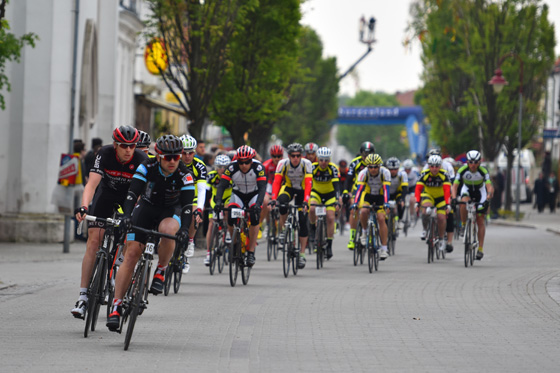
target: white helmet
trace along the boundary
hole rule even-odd
[[[481,153],[476,150],[470,150],[466,155],[468,161],[473,161],[477,162],[481,160]]]
[[[327,147],[320,147],[317,151],[317,157],[320,158],[330,158],[332,153],[330,149]]]
[[[447,158],[443,159],[444,162],[448,162],[449,164],[453,165],[454,161],[455,160],[451,157],[445,157]]]
[[[228,156],[224,154],[219,154],[221,155],[216,156],[214,164],[218,167],[221,166],[225,166],[229,165],[231,161],[229,157]]]
[[[181,136],[180,139],[183,143],[183,146],[184,150],[188,151],[192,151],[196,149],[197,145],[197,142],[195,138],[189,135],[186,135]]]
[[[403,168],[406,169],[412,169],[414,166],[414,164],[412,160],[410,159],[406,159],[403,163]]]
[[[431,155],[428,159],[427,163],[431,166],[439,166],[442,164],[442,160],[441,156],[437,155]]]

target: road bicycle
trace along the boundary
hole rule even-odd
[[[240,271],[241,274],[243,285],[247,285],[250,275],[251,267],[247,265],[247,259],[249,243],[249,231],[250,223],[248,220],[249,208],[246,207],[242,208],[227,208],[223,210],[230,212],[230,217],[235,220],[233,227],[233,234],[231,247],[229,251],[229,272],[230,286],[235,287],[238,274]]]
[[[118,265],[116,261],[122,251],[122,243],[118,236],[116,240],[115,237],[120,220],[115,218],[118,212],[114,212],[111,223],[107,223],[101,244],[98,249],[87,289],[88,300],[84,317],[86,321],[84,331],[84,337],[87,338],[90,330],[95,331],[101,305],[107,305],[107,316],[110,312],[114,291],[114,280]],[[83,220],[78,227],[78,234],[81,234]]]
[[[184,245],[177,243],[174,250],[173,254],[167,267],[165,272],[164,287],[164,295],[167,297],[170,291],[171,285],[173,282],[173,290],[175,294],[178,293],[181,283],[183,272],[182,273],[183,265],[183,257],[186,249]]]
[[[388,248],[388,254],[392,256],[395,255],[396,238],[398,237],[398,216],[396,210],[396,201],[389,201],[389,212],[386,219],[387,223],[388,231],[388,238],[387,242]]]
[[[328,246],[327,237],[327,207],[335,206],[339,204],[337,202],[332,204],[327,205],[321,204],[311,204],[311,206],[315,206],[315,214],[317,218],[316,225],[315,239],[316,255],[316,265],[317,269],[321,269],[323,266],[324,260],[327,254],[327,244]]]
[[[210,242],[210,249],[209,253],[210,257],[209,270],[210,274],[213,275],[217,266],[218,272],[222,274],[222,272],[227,260],[225,239],[227,232],[227,227],[222,210],[219,214],[215,214],[214,219],[212,219],[212,234]]]
[[[269,214],[268,220],[267,243],[267,260],[269,261],[273,258],[275,261],[277,258],[279,249],[278,246],[278,232],[279,212],[277,207],[273,206]]]
[[[287,278],[290,272],[290,266],[294,275],[297,275],[300,256],[300,246],[299,225],[300,223],[298,210],[303,206],[286,204],[288,205],[283,205],[288,208],[288,215],[284,224],[283,239],[281,243],[281,248],[283,259],[283,275]]]
[[[472,266],[474,262],[476,256],[476,252],[478,247],[478,228],[476,216],[476,202],[468,201],[470,202],[457,202],[457,205],[465,204],[467,211],[467,217],[464,229],[463,244],[464,242],[464,261],[465,267]]]
[[[428,228],[426,238],[426,242],[428,246],[428,263],[432,263],[434,260],[434,254],[437,259],[445,259],[445,250],[439,250],[440,243],[440,239],[438,225],[437,212],[437,208],[433,207],[426,207],[425,213],[429,218]]]
[[[123,299],[121,321],[119,327],[116,331],[120,334],[126,325],[127,328],[125,338],[124,350],[128,350],[136,321],[138,316],[142,314],[147,307],[148,303],[149,283],[153,257],[159,243],[159,239],[163,237],[168,239],[177,240],[176,236],[166,234],[136,226],[131,226],[131,230],[142,232],[147,234],[147,238],[144,250],[137,264],[133,274],[131,282]],[[85,218],[90,221],[98,221],[113,224],[115,221],[109,218],[105,219],[89,215]]]
[[[378,272],[379,258],[379,250],[381,250],[381,240],[379,231],[379,227],[377,217],[377,211],[380,207],[375,205],[372,205],[363,207],[369,209],[369,213],[367,227],[365,232],[366,236],[366,245],[368,256],[368,269],[371,274],[374,270]]]

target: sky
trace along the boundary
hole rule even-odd
[[[368,19],[372,16],[376,18],[375,35],[376,42],[371,52],[356,68],[355,76],[348,75],[340,83],[340,94],[354,95],[357,90],[382,91],[389,93],[402,92],[419,88],[421,84],[420,75],[423,69],[420,57],[420,45],[416,38],[411,47],[405,48],[403,42],[407,36],[406,28],[410,19],[409,12],[410,0],[307,0],[302,7],[303,15],[302,24],[308,25],[318,33],[323,43],[325,57],[335,56],[340,74],[346,72],[367,50],[367,45],[359,42],[359,21],[363,14]],[[544,0],[549,7],[549,20],[554,23],[557,43],[555,50],[556,56],[560,55],[560,0]]]

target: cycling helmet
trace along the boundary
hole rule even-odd
[[[440,155],[431,155],[428,159],[427,163],[431,166],[440,166],[442,163],[442,159]]]
[[[443,158],[443,162],[447,162],[451,165],[453,165],[454,161],[455,160],[451,157],[446,157],[444,160]]]
[[[231,150],[227,152],[227,156],[229,157],[231,161],[233,161],[237,158],[237,154],[236,150]]]
[[[138,131],[139,133],[139,140],[136,146],[140,148],[149,147],[151,143],[151,138],[149,134],[143,131]]]
[[[428,151],[428,156],[434,155],[438,155],[441,156],[441,150],[437,148],[433,148]]]
[[[322,148],[318,148],[316,152],[317,152],[317,157],[320,158],[330,158],[332,153],[330,149],[326,147],[320,147]]]
[[[189,135],[184,135],[180,137],[180,139],[183,143],[183,149],[186,151],[193,151],[195,150],[197,146],[197,142],[195,138]]]
[[[237,149],[237,159],[251,159],[255,157],[256,153],[254,149],[249,146],[245,145],[243,145]]]
[[[155,152],[161,155],[173,154],[181,154],[183,149],[183,142],[177,136],[173,135],[164,135],[157,139],[155,147]]]
[[[400,160],[395,157],[391,157],[385,162],[385,166],[390,170],[394,169],[398,169],[400,166]]]
[[[316,143],[310,142],[311,143],[307,143],[304,148],[305,152],[308,154],[316,153],[319,147]]]
[[[296,153],[297,152],[302,153],[304,149],[303,150],[303,146],[299,143],[291,143],[287,148],[288,154]]]
[[[273,145],[270,149],[270,155],[273,156],[283,156],[283,150],[282,146],[278,145]]]
[[[339,161],[339,166],[343,168],[346,168],[347,166],[347,161],[343,159]]]
[[[371,154],[375,153],[375,148],[372,142],[366,141],[367,142],[363,142],[360,147],[360,153],[366,153]]]
[[[229,157],[228,156],[224,154],[220,154],[215,158],[214,165],[218,167],[224,166],[224,167],[228,165],[231,161]]]
[[[138,142],[139,138],[138,130],[130,126],[120,126],[113,131],[112,137],[114,142],[121,143],[125,143],[129,144]]]
[[[467,152],[466,156],[468,161],[475,161],[477,162],[481,160],[481,153],[476,150],[472,150],[468,152]]]
[[[381,157],[377,154],[369,154],[366,158],[364,162],[366,166],[373,165],[377,165],[381,166],[383,163],[383,161]]]
[[[406,159],[403,163],[404,170],[405,169],[412,169],[414,165],[413,161],[410,159]]]

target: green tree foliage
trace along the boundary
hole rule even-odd
[[[190,121],[189,132],[196,138],[200,137],[203,124],[208,114],[208,109],[213,95],[225,73],[229,63],[228,54],[228,44],[236,29],[238,17],[243,17],[243,9],[239,7],[240,0],[216,0],[210,1],[188,0],[147,0],[153,14],[147,22],[146,34],[148,41],[156,37],[164,41],[169,67],[164,71],[160,70],[161,77],[187,114]]]
[[[405,130],[405,125],[364,126],[339,125],[337,139],[340,144],[345,146],[351,154],[358,154],[360,145],[365,141],[370,141],[374,143],[377,152],[384,159],[393,156],[400,158],[405,158],[409,156],[408,145],[401,138],[401,131]],[[395,106],[400,106],[394,95],[378,92],[360,91],[352,98],[346,100],[345,105],[355,107]]]
[[[245,143],[244,138],[246,133],[251,146],[262,152],[270,137],[274,125],[284,113],[292,91],[292,78],[297,68],[298,49],[297,40],[300,30],[299,21],[301,17],[299,0],[242,0],[247,12],[238,21],[239,29],[230,42],[231,54],[231,67],[225,75],[212,103],[212,117],[217,123],[228,130],[236,147]]]
[[[423,62],[425,69],[422,77],[425,84],[422,90],[421,103],[432,126],[431,134],[446,153],[457,154],[472,148],[482,149],[486,159],[494,160],[506,138],[517,144],[517,122],[520,64],[514,59],[508,60],[501,66],[510,84],[498,97],[487,83],[493,75],[501,56],[513,50],[524,62],[523,91],[524,101],[524,126],[523,145],[527,142],[536,131],[541,118],[537,105],[543,96],[547,73],[553,62],[554,30],[548,19],[548,7],[539,0],[507,0],[498,2],[487,0],[460,0],[454,1],[432,0],[417,0],[411,7],[412,22],[411,29],[421,41]]]
[[[323,44],[315,31],[304,26],[299,39],[300,52],[299,57],[299,72],[292,80],[294,84],[294,89],[289,102],[289,112],[277,124],[275,130],[278,137],[286,144],[297,142],[304,144],[310,142],[323,143],[328,140],[329,126],[331,121],[336,118],[337,110],[337,101],[338,83],[336,63],[336,58],[323,59]]]
[[[21,54],[21,49],[26,45],[35,46],[35,42],[38,40],[38,36],[32,33],[27,33],[18,38],[14,34],[9,32],[10,28],[9,23],[6,19],[4,19],[6,7],[8,3],[8,0],[2,0],[0,3],[0,92],[4,89],[9,92],[11,90],[11,86],[7,76],[5,74],[6,62],[11,61],[20,62]],[[0,109],[5,110],[5,101],[3,95],[0,93]]]

